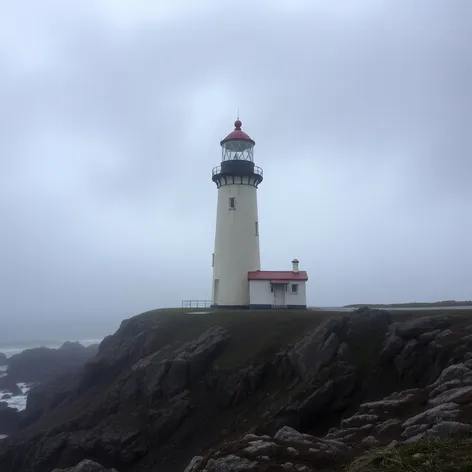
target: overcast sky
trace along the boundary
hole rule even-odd
[[[309,274],[308,304],[321,306],[365,302],[429,301],[472,298],[472,2],[468,0],[274,0],[244,1],[124,0],[65,2],[61,0],[0,1],[0,217],[0,310],[2,338],[100,335],[113,331],[121,319],[151,308],[180,305],[182,299],[210,299],[217,190],[211,179],[211,169],[220,162],[219,140],[232,130],[238,107],[245,131],[256,141],[255,162],[263,167],[265,179],[258,190],[262,269],[290,269],[293,256]]]

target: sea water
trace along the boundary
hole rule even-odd
[[[17,384],[21,391],[21,395],[11,396],[10,398],[2,399],[2,396],[10,392],[0,390],[0,402],[6,402],[10,408],[14,408],[20,411],[26,409],[28,391],[32,388],[32,384],[22,383]],[[0,347],[0,352],[3,352],[8,358],[27,349],[38,347],[38,345],[34,346],[27,345],[29,346],[13,346],[4,348]],[[87,347],[93,344],[99,344],[103,339],[88,339],[79,341],[83,346]],[[47,343],[42,346],[55,349],[60,347],[65,342],[58,342],[56,343]],[[1,378],[7,375],[7,366],[0,366],[0,378]],[[0,440],[5,438],[8,436],[0,434]]]

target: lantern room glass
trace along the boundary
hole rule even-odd
[[[248,140],[244,140],[234,139],[235,140],[230,140],[222,144],[222,161],[236,160],[240,160],[254,162],[253,155],[254,143]]]

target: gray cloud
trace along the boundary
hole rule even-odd
[[[245,129],[256,141],[256,158],[266,175],[258,193],[263,267],[284,268],[295,255],[310,275],[309,303],[317,305],[469,298],[472,273],[471,160],[471,74],[472,4],[467,0],[374,1],[326,2],[305,1],[237,2],[83,2],[74,6],[51,0],[41,2],[23,1],[4,6],[0,24],[0,163],[0,212],[3,223],[0,238],[0,287],[2,336],[19,336],[33,319],[29,333],[59,331],[84,336],[111,330],[121,318],[146,309],[179,304],[182,298],[209,298],[216,194],[208,173],[220,160],[219,140],[230,130],[239,106]]]

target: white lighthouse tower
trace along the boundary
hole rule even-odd
[[[222,163],[212,170],[212,180],[217,184],[218,193],[215,244],[213,260],[212,306],[227,307],[249,307],[249,289],[248,272],[260,270],[259,230],[257,200],[257,188],[263,179],[262,169],[254,164],[253,152],[255,143],[246,133],[241,130],[242,123],[238,118],[234,123],[235,129],[220,142],[222,149]]]

